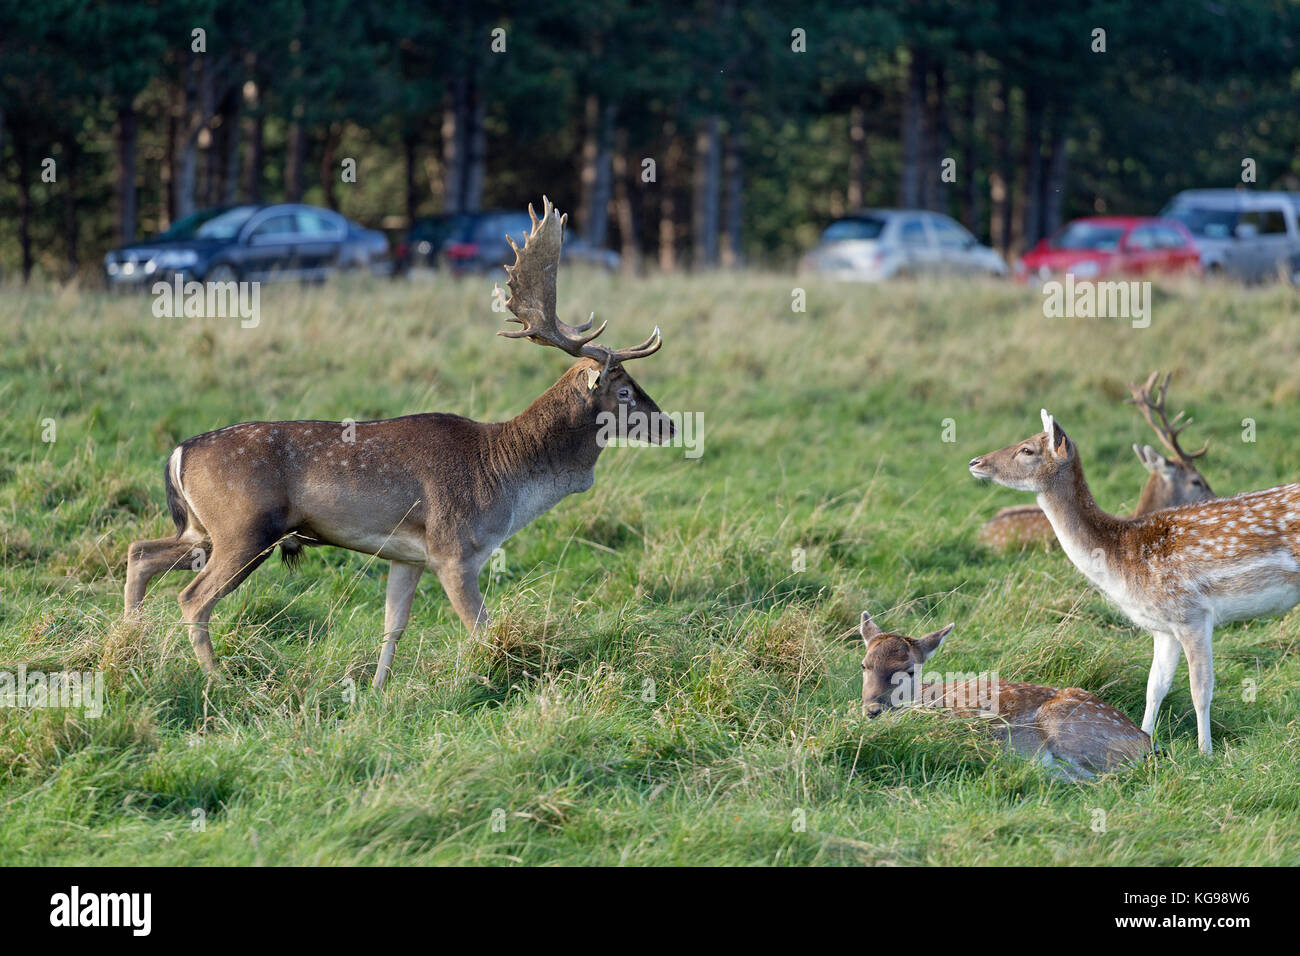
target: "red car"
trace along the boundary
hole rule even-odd
[[[1016,277],[1022,281],[1070,273],[1078,280],[1123,274],[1135,275],[1181,272],[1199,272],[1199,255],[1192,234],[1182,223],[1171,219],[1151,217],[1089,217],[1072,221],[1026,253],[1016,267]]]

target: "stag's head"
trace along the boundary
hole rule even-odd
[[[1078,455],[1075,444],[1046,410],[1041,410],[1044,431],[1014,444],[971,460],[969,467],[971,474],[980,479],[987,479],[1010,488],[1038,493],[1046,490],[1063,478],[1069,476],[1077,465]]]
[[[1151,475],[1139,501],[1138,514],[1216,497],[1208,484],[1193,462],[1208,451],[1208,443],[1198,451],[1189,454],[1183,451],[1177,437],[1191,422],[1191,418],[1184,420],[1182,410],[1170,420],[1166,411],[1166,396],[1170,375],[1160,382],[1158,371],[1153,371],[1144,385],[1129,384],[1132,400],[1172,457],[1165,457],[1149,445],[1133,447],[1139,459]]]
[[[909,702],[916,698],[920,676],[920,666],[937,651],[955,625],[951,624],[918,638],[883,632],[875,623],[867,611],[862,611],[860,633],[865,645],[865,654],[862,664],[862,704],[864,712],[870,717],[877,717],[884,711]]]
[[[657,443],[665,443],[675,434],[672,422],[624,368],[627,362],[651,355],[660,349],[663,340],[657,327],[646,341],[635,347],[616,349],[593,342],[606,329],[607,321],[593,330],[594,315],[581,325],[570,325],[559,319],[556,309],[557,277],[567,215],[561,215],[544,196],[542,218],[537,217],[531,204],[528,211],[533,224],[522,248],[508,237],[517,261],[506,268],[510,293],[506,306],[523,328],[497,332],[507,338],[528,338],[536,344],[555,347],[579,359],[561,381],[571,400],[579,403],[596,423],[603,414],[613,416],[620,439],[631,435]]]

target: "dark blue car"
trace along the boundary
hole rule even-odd
[[[151,284],[159,280],[169,281],[178,274],[188,281],[272,281],[289,279],[320,281],[337,271],[364,269],[383,276],[392,272],[388,240],[383,233],[363,228],[331,210],[301,204],[243,205],[200,211],[177,222],[172,228],[152,239],[131,243],[107,253],[104,262],[105,275],[111,287]]]

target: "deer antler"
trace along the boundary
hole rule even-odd
[[[506,237],[516,255],[515,265],[506,267],[511,295],[505,304],[523,328],[518,330],[502,330],[497,334],[510,338],[528,338],[540,345],[550,345],[576,357],[589,357],[610,365],[653,354],[663,343],[657,326],[648,340],[634,348],[614,349],[592,343],[606,328],[607,320],[592,332],[594,312],[587,322],[576,326],[568,325],[558,318],[556,310],[557,275],[567,215],[561,215],[547,198],[543,196],[543,216],[538,219],[531,204],[527,207],[533,225],[521,249],[511,237]]]
[[[1159,382],[1159,370],[1152,372],[1143,386],[1130,383],[1129,387],[1133,397],[1132,401],[1138,408],[1167,449],[1180,461],[1187,464],[1204,455],[1208,449],[1208,440],[1198,452],[1187,454],[1179,447],[1178,436],[1193,420],[1189,418],[1183,421],[1184,411],[1179,411],[1171,421],[1166,414],[1166,396],[1171,374],[1166,374],[1163,382]]]

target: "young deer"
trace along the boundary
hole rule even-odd
[[[1068,776],[1087,776],[1116,769],[1121,765],[1139,759],[1150,750],[1150,738],[1125,715],[1089,692],[1075,688],[1065,689],[975,677],[944,682],[924,682],[921,667],[943,644],[953,624],[919,638],[883,632],[864,610],[859,629],[867,651],[863,660],[863,709],[872,718],[893,707],[913,703],[942,708],[962,715],[988,717],[996,736],[1017,753],[1062,769]]]
[[[1144,386],[1129,385],[1134,402],[1173,458],[1165,458],[1149,445],[1132,447],[1149,476],[1130,518],[1177,505],[1215,498],[1208,483],[1195,467],[1194,460],[1205,454],[1208,444],[1198,452],[1187,454],[1178,446],[1177,435],[1190,421],[1178,426],[1182,411],[1170,422],[1166,414],[1165,401],[1170,376],[1157,386],[1159,372],[1152,372]],[[1042,510],[1033,504],[1003,508],[979,530],[978,539],[993,550],[1019,549],[1036,545],[1048,550],[1056,545],[1056,536]]]
[[[488,619],[476,577],[495,548],[565,497],[589,489],[608,421],[628,422],[656,444],[672,438],[673,424],[624,369],[624,363],[653,354],[662,345],[658,329],[636,348],[610,349],[592,342],[606,327],[568,326],[556,315],[556,278],[565,221],[546,199],[540,221],[529,206],[533,229],[508,270],[510,294],[507,306],[524,329],[498,333],[561,349],[580,360],[523,412],[507,422],[481,423],[451,414],[424,414],[352,424],[318,421],[251,422],[227,427],[186,440],[171,453],[165,468],[166,499],[177,528],[176,537],[134,542],[129,549],[124,603],[129,616],[140,607],[149,581],[156,575],[198,564],[198,574],[178,598],[198,660],[208,674],[217,667],[207,628],[214,605],[242,583],[278,545],[289,560],[308,545],[333,545],[389,560],[383,646],[372,686],[382,688],[409,616],[418,581],[426,567],[434,571],[458,616],[472,633]]]
[[[1043,432],[969,462],[971,474],[1018,490],[1034,492],[1070,561],[1136,624],[1153,632],[1154,656],[1148,682],[1142,729],[1151,735],[1161,703],[1170,687],[1181,651],[1186,654],[1201,751],[1212,751],[1209,711],[1213,687],[1212,637],[1215,624],[1284,612],[1300,602],[1300,484],[1184,505],[1129,520],[1102,512],[1089,493],[1077,447],[1050,414],[1042,410]]]

